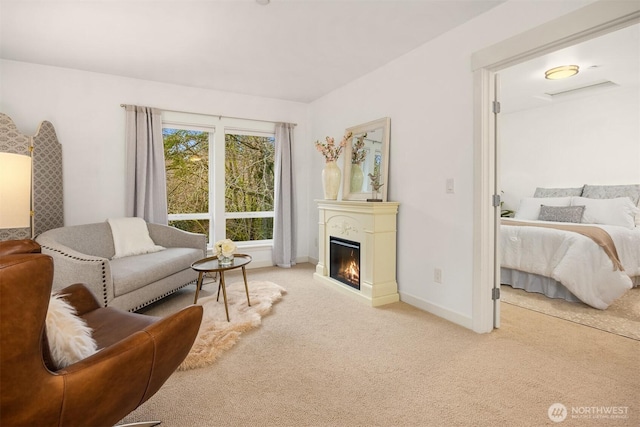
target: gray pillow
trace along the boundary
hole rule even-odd
[[[582,219],[585,208],[585,206],[551,206],[541,205],[539,217],[538,219],[542,221],[566,222],[575,223],[580,223]]]
[[[632,184],[630,185],[585,185],[582,197],[597,199],[611,199],[621,197],[629,197],[636,206],[640,199],[640,184]]]
[[[580,196],[582,195],[583,187],[573,188],[543,188],[537,187],[533,197],[537,198],[554,197],[565,197]]]

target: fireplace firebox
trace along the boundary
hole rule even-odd
[[[334,237],[330,237],[329,241],[330,245],[330,277],[356,289],[360,290],[360,243]]]

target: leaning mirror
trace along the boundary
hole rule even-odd
[[[387,117],[349,128],[345,132],[352,132],[352,137],[345,148],[344,160],[343,199],[350,200],[387,201],[390,127],[390,118]]]

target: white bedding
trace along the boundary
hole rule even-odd
[[[518,270],[550,277],[561,283],[583,302],[599,309],[605,309],[614,301],[632,287],[631,276],[640,276],[640,226],[632,229],[617,226],[597,225],[607,231],[612,238],[625,271],[614,270],[612,262],[603,250],[590,238],[578,233],[548,228],[505,225],[501,225],[501,266]],[[541,221],[526,221],[533,223]]]

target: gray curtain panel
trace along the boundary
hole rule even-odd
[[[274,242],[273,253],[274,264],[280,267],[288,268],[296,264],[296,248],[295,244],[296,238],[294,219],[294,203],[292,161],[291,150],[293,139],[294,124],[284,123],[277,123],[275,134],[275,180],[274,223],[273,238]]]
[[[147,222],[168,225],[168,214],[166,190],[166,176],[163,145],[161,110],[153,108],[130,105],[126,105],[126,200],[125,207],[127,216],[144,218]]]

